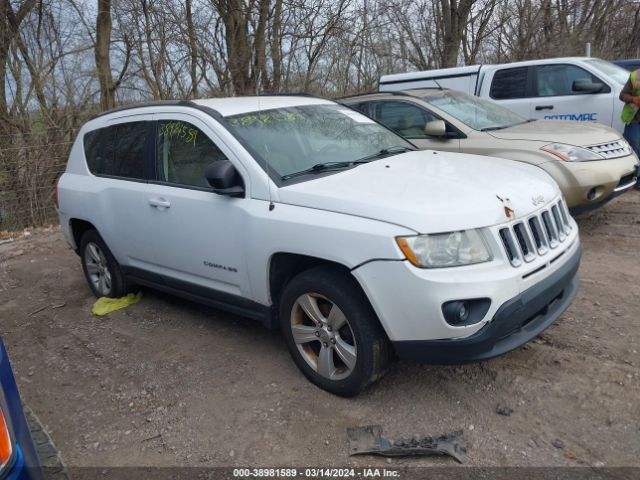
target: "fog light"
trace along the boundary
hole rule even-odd
[[[447,302],[442,305],[442,309],[443,315],[447,323],[454,326],[470,325],[478,322],[482,320],[486,314],[489,308],[491,301],[487,298],[473,299],[458,300]]]
[[[587,199],[591,201],[595,199],[596,197],[596,190],[597,189],[593,188],[589,190],[587,194]]]

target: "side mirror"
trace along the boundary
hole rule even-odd
[[[588,79],[575,79],[572,84],[572,92],[592,94],[598,93],[603,90],[604,84],[600,83],[594,83]]]
[[[445,122],[442,120],[433,120],[428,122],[425,126],[424,131],[426,135],[436,137],[446,137],[447,135]]]
[[[245,191],[239,174],[231,162],[225,159],[216,161],[210,164],[205,171],[205,178],[216,194],[234,197],[239,197],[244,196]]]

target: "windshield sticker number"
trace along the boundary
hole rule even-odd
[[[198,130],[189,126],[189,125],[183,122],[177,121],[163,124],[160,131],[160,137],[167,137],[171,139],[182,139],[185,144],[191,144],[195,147]]]

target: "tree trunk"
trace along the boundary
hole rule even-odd
[[[113,88],[113,82],[110,61],[110,49],[112,24],[111,17],[111,0],[98,0],[98,11],[96,23],[96,34],[95,59],[100,89],[100,103],[103,110],[113,108],[115,104],[115,92]]]
[[[0,0],[0,127],[4,128],[8,126],[9,122],[9,114],[8,103],[6,95],[6,85],[7,65],[11,43],[19,34],[19,26],[29,12],[35,5],[35,0],[26,0],[15,13],[9,0]]]
[[[195,32],[193,24],[192,9],[192,0],[185,0],[187,31],[191,61],[190,67],[191,85],[191,98],[198,98],[197,60],[197,54]]]
[[[282,18],[282,0],[275,0],[274,15],[272,27],[271,44],[271,57],[273,68],[273,77],[271,86],[274,92],[279,92],[281,83],[281,71],[282,67],[281,62],[281,46],[282,38],[281,40]]]
[[[441,53],[441,68],[456,67],[459,55],[465,28],[469,17],[470,12],[475,0],[440,0],[442,16],[443,34],[443,45]]]

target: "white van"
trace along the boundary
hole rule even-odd
[[[622,132],[624,127],[620,117],[623,104],[619,99],[619,93],[630,75],[628,71],[607,61],[595,58],[581,57],[573,57],[530,61],[496,65],[481,65],[381,76],[379,83],[379,91],[392,91],[439,86],[462,91],[469,94],[491,99],[527,118],[554,120],[592,121],[604,124]]]

